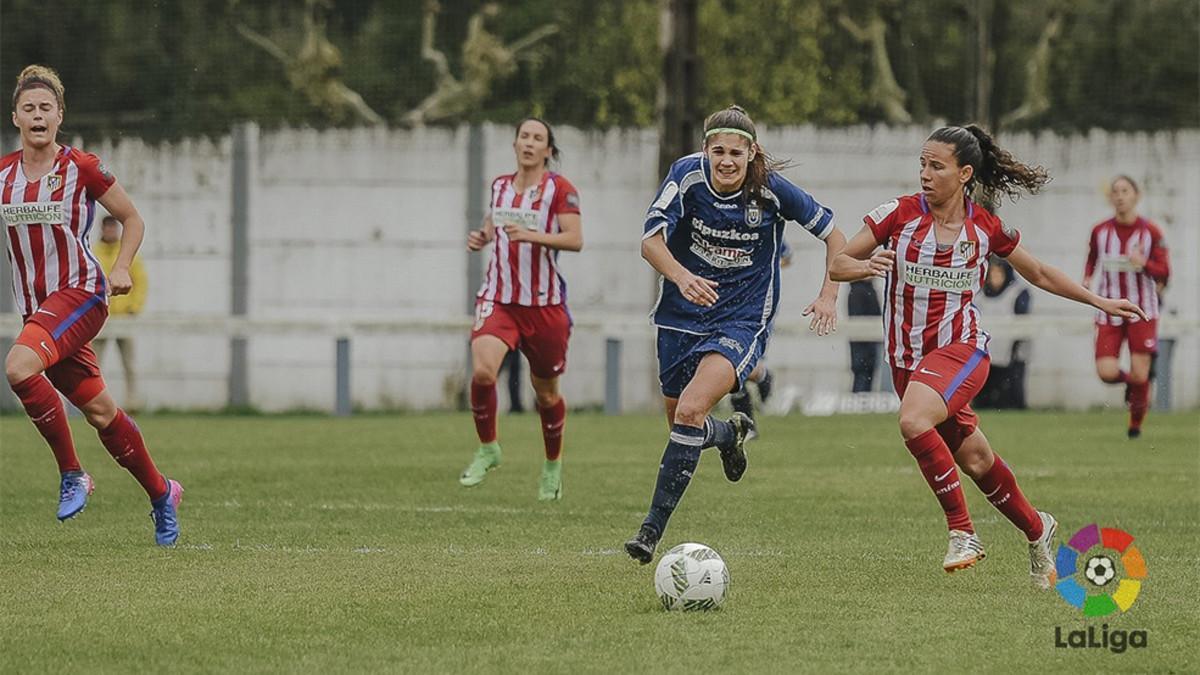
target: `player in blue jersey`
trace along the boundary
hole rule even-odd
[[[709,115],[705,123],[703,151],[675,161],[647,215],[641,249],[643,257],[662,275],[659,299],[654,310],[660,383],[670,429],[649,513],[635,538],[624,544],[629,555],[643,564],[649,563],[671,515],[689,483],[704,448],[718,447],[727,479],[736,483],[745,471],[744,439],[755,428],[751,419],[739,412],[727,421],[714,419],[708,412],[724,396],[741,388],[761,357],[768,342],[778,306],[780,266],[784,226],[789,219],[825,242],[827,264],[845,244],[845,237],[832,224],[832,212],[777,172],[785,166],[771,159],[758,144],[754,123],[742,108],[733,106]],[[837,287],[822,269],[823,284],[818,298],[808,309],[820,334],[828,333],[836,318]]]

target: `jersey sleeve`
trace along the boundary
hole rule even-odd
[[[807,231],[823,241],[834,230],[832,210],[816,201],[811,195],[785,178],[776,174],[772,174],[768,185],[779,201],[780,214],[785,218],[796,222]]]
[[[1154,227],[1152,233],[1150,254],[1143,268],[1155,281],[1165,285],[1169,279],[1170,273],[1169,252],[1161,232],[1158,228]]]
[[[1087,257],[1085,262],[1084,277],[1090,277],[1094,274],[1098,258],[1097,234],[1099,230],[1099,226],[1095,226],[1092,231],[1089,238],[1088,251]]]
[[[561,175],[556,175],[554,178],[556,185],[556,189],[553,201],[551,207],[551,212],[558,215],[569,214],[580,214],[580,202],[578,192],[571,182]]]
[[[681,160],[673,164],[667,176],[660,187],[654,202],[649,207],[644,224],[643,240],[661,232],[665,237],[669,238],[682,217],[684,209],[683,194],[680,184],[685,173]]]
[[[989,219],[991,225],[989,233],[991,252],[1003,258],[1008,257],[1020,242],[1020,232],[1013,227],[1005,223],[1000,219],[993,216]]]
[[[863,220],[865,225],[871,229],[877,245],[885,244],[892,234],[898,220],[897,215],[900,200],[894,199],[879,206],[864,216]]]
[[[79,169],[79,179],[90,198],[95,199],[101,198],[116,181],[115,177],[95,154],[79,151],[76,159],[76,163]]]

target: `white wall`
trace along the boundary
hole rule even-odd
[[[467,297],[465,234],[468,190],[486,194],[491,176],[513,170],[510,127],[484,126],[485,185],[467,185],[467,129],[317,131],[297,130],[261,134],[252,163],[249,312],[253,318],[412,321],[462,321]],[[1166,311],[1176,321],[1200,318],[1200,131],[1147,135],[1094,134],[1073,138],[1021,135],[999,139],[1021,159],[1044,164],[1055,178],[1043,195],[1004,205],[1000,215],[1021,229],[1024,243],[1046,260],[1079,276],[1091,226],[1109,214],[1102,192],[1112,174],[1128,173],[1144,188],[1143,213],[1164,227],[1175,268]],[[655,277],[638,255],[642,215],[657,186],[657,134],[649,130],[588,132],[556,129],[564,157],[560,170],[580,189],[586,245],[582,254],[562,254],[573,312],[585,325],[574,335],[564,390],[573,406],[603,402],[604,333],[593,326],[606,319],[640,327],[657,291]],[[147,315],[227,315],[230,305],[231,141],[149,146],[135,140],[93,146],[130,192],[149,224],[143,255],[151,279]],[[835,211],[836,221],[848,235],[859,229],[861,215],[886,199],[916,190],[917,154],[928,129],[821,130],[807,127],[765,130],[761,142],[773,154],[796,162],[786,174]],[[465,329],[353,334],[353,401],[365,407],[437,408],[452,404],[467,372]],[[138,341],[142,391],[150,407],[219,407],[226,402],[228,339],[199,331],[177,336],[149,329]],[[332,407],[334,348],[330,334],[297,334],[250,337],[250,390],[253,403],[266,410]],[[1030,404],[1075,407],[1121,402],[1118,389],[1101,387],[1092,374],[1091,341],[1086,332],[1036,343],[1030,371]],[[809,391],[848,390],[850,378],[845,337],[816,339],[780,331],[769,354],[783,384]],[[634,328],[624,332],[623,401],[626,409],[652,408],[658,395],[650,330]],[[824,249],[798,228],[790,238],[798,249],[797,265],[785,271],[781,323],[800,324],[799,312],[817,291]],[[1199,404],[1200,347],[1194,334],[1176,349],[1174,402],[1190,408]],[[1038,293],[1034,313],[1090,321],[1090,310]],[[123,390],[116,358],[106,360],[106,375],[119,395]]]

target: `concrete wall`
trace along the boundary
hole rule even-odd
[[[467,372],[466,298],[475,290],[467,287],[466,212],[469,192],[487,193],[488,185],[467,185],[468,129],[284,131],[261,134],[252,147],[249,316],[255,319],[409,324],[408,330],[344,329],[352,337],[353,399],[361,407],[437,408],[455,403]],[[623,401],[625,409],[650,409],[657,401],[653,343],[644,319],[656,293],[655,276],[638,254],[642,216],[657,186],[655,131],[588,132],[556,129],[564,157],[560,168],[580,189],[586,245],[582,254],[562,254],[573,312],[579,320],[563,387],[571,405],[598,405],[603,401],[604,339],[609,334],[624,336]],[[1000,215],[1023,231],[1023,240],[1037,255],[1079,276],[1090,227],[1110,214],[1102,193],[1112,173],[1129,173],[1144,187],[1143,213],[1164,227],[1176,270],[1168,296],[1168,322],[1193,326],[1200,315],[1200,131],[1148,135],[1008,136],[1000,140],[1020,158],[1044,164],[1055,178],[1043,195],[1004,206]],[[150,147],[133,139],[93,146],[131,193],[149,225],[143,253],[151,281],[146,317],[224,317],[230,309],[231,140]],[[772,154],[795,161],[786,174],[835,211],[836,221],[848,235],[859,229],[861,215],[892,196],[915,191],[918,150],[928,129],[766,129],[761,141]],[[217,331],[147,329],[137,340],[142,396],[150,407],[213,408],[226,402],[229,340]],[[262,409],[333,408],[335,347],[329,330],[250,335],[251,400]],[[1032,405],[1077,407],[1120,402],[1119,390],[1100,386],[1092,373],[1089,309],[1039,293],[1033,302],[1036,315],[1077,318],[1080,328],[1069,335],[1038,340],[1029,372]],[[781,383],[803,394],[849,388],[848,353],[844,336],[818,340],[798,331],[780,330],[769,355]],[[785,272],[781,328],[800,326],[800,311],[818,289],[824,248],[798,228],[790,238],[798,250],[797,264]],[[1193,330],[1176,348],[1174,404],[1193,407],[1199,403],[1200,346]],[[488,177],[513,170],[510,127],[485,126],[483,167]],[[120,397],[124,387],[114,353],[106,362],[106,375]],[[442,325],[424,330],[411,325],[429,322]]]

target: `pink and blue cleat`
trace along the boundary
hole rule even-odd
[[[184,489],[177,481],[168,479],[167,484],[168,489],[167,494],[152,502],[152,510],[150,515],[155,525],[155,535],[156,543],[160,546],[174,546],[179,536],[179,526],[177,520],[177,509],[182,499]]]
[[[60,497],[57,515],[58,521],[64,521],[78,515],[86,506],[88,497],[94,490],[94,483],[90,475],[82,471],[70,471],[62,474],[60,486]]]

